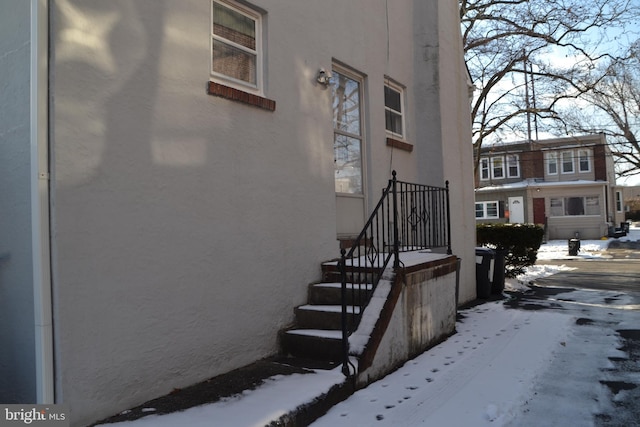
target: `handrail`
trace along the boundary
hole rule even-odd
[[[357,327],[363,312],[384,271],[393,257],[393,269],[399,268],[401,263],[399,253],[430,248],[447,248],[447,254],[451,254],[449,188],[448,180],[445,188],[434,187],[398,181],[396,171],[392,171],[392,176],[380,199],[359,235],[354,241],[349,251],[342,249],[339,264],[341,280],[342,314],[342,342],[343,364],[342,371],[345,376],[351,376],[349,365],[349,336]]]

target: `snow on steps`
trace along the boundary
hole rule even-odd
[[[341,317],[342,313],[341,298],[341,284],[336,282],[311,284],[309,288],[308,304],[295,308],[296,325],[293,329],[282,331],[280,336],[282,347],[285,353],[295,357],[336,362],[340,361],[342,356],[341,329]],[[347,302],[360,301],[370,297],[372,290],[372,285],[357,285],[347,284]],[[359,308],[348,307],[348,312],[349,321],[353,320],[353,316],[359,314]]]

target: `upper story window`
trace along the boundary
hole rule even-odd
[[[507,155],[507,174],[509,178],[516,178],[520,176],[519,157],[518,155]]]
[[[398,138],[404,138],[404,114],[403,101],[404,97],[403,90],[400,86],[388,82],[384,87],[385,117],[385,125],[387,132]]]
[[[479,170],[479,174],[480,180],[498,179],[502,179],[507,177],[512,178],[520,176],[519,157],[516,155],[507,155],[506,159],[507,163],[505,164],[505,156],[487,157],[483,157],[480,159]]]
[[[481,158],[480,161],[480,179],[483,180],[489,180],[490,178],[490,174],[489,159],[487,158]]]
[[[491,158],[492,170],[492,177],[495,178],[503,178],[505,177],[504,166],[504,161],[503,157],[493,157]]]
[[[574,171],[574,156],[573,151],[565,151],[561,153],[562,167],[562,173],[573,173]]]
[[[579,171],[582,172],[590,172],[591,169],[590,154],[589,150],[579,150],[578,153],[578,157]]]
[[[558,172],[558,158],[557,153],[553,152],[548,152],[547,154],[546,152],[547,166],[547,174],[552,175],[556,175]]]
[[[261,15],[231,0],[212,0],[211,48],[212,52],[211,74],[213,79],[222,83],[257,92],[262,91],[261,54]]]

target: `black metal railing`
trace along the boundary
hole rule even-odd
[[[342,249],[339,264],[342,286],[342,331],[343,373],[347,376],[352,375],[349,365],[349,336],[357,328],[364,310],[389,263],[393,258],[393,269],[398,268],[401,263],[399,254],[403,252],[426,249],[446,248],[447,254],[451,254],[449,199],[449,184],[447,180],[445,188],[435,187],[398,181],[394,170],[392,176],[380,199],[360,234],[354,241],[350,250]]]

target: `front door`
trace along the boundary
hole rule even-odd
[[[523,197],[519,196],[519,197],[508,197],[509,209],[509,223],[525,223],[524,208],[524,204]]]
[[[365,215],[365,190],[363,156],[364,144],[363,132],[362,89],[362,78],[345,70],[334,68],[331,85],[332,89],[332,97],[334,140],[335,182],[337,217],[337,230],[338,236],[354,236],[360,233],[364,225]]]
[[[533,198],[533,207],[534,223],[540,225],[546,225],[545,198]]]

